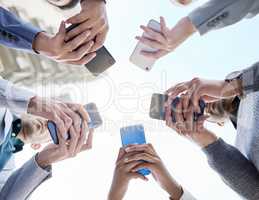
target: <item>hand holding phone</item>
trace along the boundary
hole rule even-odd
[[[143,125],[136,125],[134,126],[130,126],[121,128],[120,131],[121,139],[123,148],[131,144],[146,144],[145,134]],[[144,176],[148,175],[152,172],[150,170],[146,169],[142,169],[138,171],[138,173],[143,175]]]
[[[152,97],[150,106],[150,110],[149,114],[152,119],[165,120],[165,103],[166,103],[168,99],[168,95],[160,94],[153,94]],[[199,103],[201,109],[201,113],[194,113],[194,119],[196,122],[198,118],[203,115],[205,110],[206,104],[203,100],[200,100]],[[171,107],[173,109],[175,109],[180,100],[180,99],[178,96],[177,98],[173,100]],[[172,121],[175,122],[176,122],[176,120],[173,115],[172,117]]]
[[[156,49],[149,47],[146,45],[140,42],[138,42],[137,47],[136,45],[135,49],[130,58],[130,61],[135,65],[146,71],[150,71],[155,63],[156,61],[156,59],[146,57],[140,53],[143,51],[150,52],[155,52],[159,49]],[[158,32],[161,32],[161,28],[160,23],[154,20],[150,20],[147,26]],[[143,33],[143,36],[149,38],[151,38],[145,33]]]
[[[91,120],[88,124],[88,128],[91,129],[95,129],[102,125],[103,122],[101,117],[98,111],[97,106],[93,103],[89,103],[84,106],[89,115],[89,116]],[[54,144],[58,144],[58,137],[56,125],[54,122],[50,121],[48,121],[47,126]],[[71,138],[70,137],[68,132],[67,135],[67,139]]]
[[[96,51],[96,57],[88,63],[84,65],[94,76],[98,76],[99,75],[105,71],[116,63],[115,59],[113,57],[105,47],[104,46],[102,47]],[[78,24],[74,24],[70,26],[65,30],[68,32],[72,30],[74,28],[78,26]]]

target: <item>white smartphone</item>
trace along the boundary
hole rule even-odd
[[[155,49],[143,44],[144,43],[138,42],[137,46],[136,46],[134,51],[130,57],[130,62],[131,62],[135,65],[146,71],[150,71],[155,63],[156,61],[156,59],[149,58],[142,55],[141,56],[141,51],[154,52],[155,52],[159,49]],[[153,20],[150,20],[147,26],[158,32],[161,32],[161,28],[160,23],[152,19]],[[143,36],[148,37],[150,37],[145,33],[143,33]]]

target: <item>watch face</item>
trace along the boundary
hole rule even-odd
[[[226,77],[226,81],[232,81],[232,80],[241,78],[242,72],[240,71],[236,71],[234,72],[233,72]]]

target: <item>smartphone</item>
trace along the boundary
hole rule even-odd
[[[93,103],[89,103],[84,106],[89,115],[89,116],[91,120],[88,124],[88,127],[91,129],[95,129],[101,126],[103,123],[102,119],[98,111],[97,105]],[[48,121],[47,126],[54,144],[58,144],[58,138],[56,124],[53,122],[52,121]],[[67,135],[67,139],[71,138],[70,137],[68,132]]]
[[[130,126],[121,128],[120,131],[121,139],[123,148],[131,144],[146,144],[146,141],[144,129],[143,125],[133,125],[135,126]],[[138,171],[138,173],[143,175],[146,176],[150,174],[152,172],[148,169],[143,168]]]
[[[104,46],[97,50],[96,53],[96,57],[84,66],[93,74],[91,75],[97,76],[99,75],[115,64],[116,62],[115,60],[108,50]],[[71,31],[74,28],[78,26],[78,24],[74,24],[72,25],[71,25],[67,28],[66,29],[67,32]]]
[[[164,122],[165,118],[165,103],[166,103],[168,99],[168,95],[155,93],[155,94],[152,95],[150,107],[149,115],[152,119],[163,120]],[[199,100],[199,105],[201,109],[201,113],[194,113],[194,120],[197,121],[199,117],[203,115],[205,110],[206,104],[203,100]],[[172,110],[175,109],[180,100],[180,98],[178,97],[172,101],[171,109],[172,107]],[[175,122],[176,122],[176,120],[174,116],[172,116],[172,121]]]
[[[155,49],[147,46],[140,42],[139,41],[130,57],[130,62],[131,62],[135,65],[146,71],[150,71],[155,63],[156,61],[156,59],[146,57],[142,55],[141,56],[141,51],[154,52],[158,51],[158,49]],[[152,19],[153,20],[150,20],[147,26],[158,32],[161,32],[161,28],[160,23]],[[146,33],[143,33],[143,36],[150,38]]]

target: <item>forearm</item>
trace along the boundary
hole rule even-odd
[[[129,184],[123,185],[119,182],[115,183],[113,182],[108,195],[108,200],[122,200],[124,197],[127,191],[128,185]]]
[[[176,38],[175,46],[177,46],[181,44],[191,36],[197,31],[195,27],[192,23],[189,17],[185,17],[181,19],[172,30],[174,37],[175,38]]]
[[[246,17],[249,12],[250,9],[254,2],[254,0],[245,1],[241,0],[210,0],[205,3],[201,6],[199,7],[189,14],[189,17],[192,22],[201,35],[203,35],[212,30],[213,30],[226,27],[239,21]]]
[[[32,158],[32,159],[27,162],[19,169],[12,174],[5,184],[3,188],[0,193],[0,199],[11,200],[15,199],[26,200],[37,187],[43,182],[47,179],[51,177],[51,168],[47,169],[43,169],[39,167],[35,159],[35,157]]]
[[[239,194],[241,196],[246,199],[253,200],[259,199],[259,175],[257,170],[255,166],[239,151],[234,147],[225,143],[221,138],[215,142],[205,147],[203,150],[207,156],[209,164],[222,178],[226,184]]]

